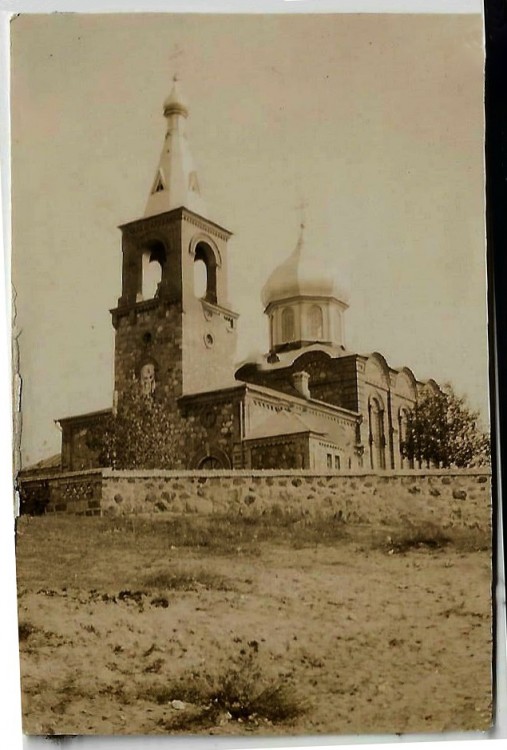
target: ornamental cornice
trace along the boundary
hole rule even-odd
[[[231,235],[230,232],[220,227],[216,224],[198,216],[198,215],[191,212],[186,209],[182,209],[182,219],[204,231],[209,234],[213,235],[225,241],[227,241]]]

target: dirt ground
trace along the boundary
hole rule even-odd
[[[301,734],[408,733],[487,729],[491,722],[491,552],[475,539],[445,539],[427,533],[420,539],[384,529],[311,524],[232,522],[222,519],[185,521],[161,516],[155,520],[52,517],[21,518],[16,532],[24,731],[30,734]]]

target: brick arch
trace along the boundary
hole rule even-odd
[[[197,246],[201,243],[208,245],[211,249],[214,255],[216,265],[219,269],[222,265],[222,257],[218,246],[211,236],[203,232],[200,232],[193,236],[189,244],[189,252],[194,258],[195,256]]]
[[[412,371],[407,367],[403,367],[398,373],[396,377],[394,390],[397,395],[401,395],[414,401],[417,399],[417,381]]]
[[[365,367],[365,379],[369,382],[387,389],[390,387],[390,378],[389,367],[384,357],[379,352],[373,352],[368,358]]]
[[[232,464],[230,456],[217,446],[213,445],[209,445],[204,448],[200,449],[192,458],[189,465],[189,469],[203,470],[224,469],[232,469]],[[206,469],[205,462],[209,460],[210,461],[210,465],[208,469]],[[216,461],[217,465],[213,466],[211,462]]]
[[[420,384],[420,392],[422,393],[430,391],[434,395],[436,395],[442,391],[439,386],[434,379],[430,379]]]

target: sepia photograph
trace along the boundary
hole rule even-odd
[[[16,557],[23,730],[28,735],[184,735],[271,736],[419,734],[488,730],[492,724],[492,518],[487,292],[484,204],[483,22],[480,14],[60,14],[20,15],[11,19],[11,88],[13,379],[20,406],[15,412]]]

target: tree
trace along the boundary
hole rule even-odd
[[[479,413],[470,409],[464,397],[457,396],[450,385],[446,385],[441,389],[433,391],[428,389],[421,395],[415,407],[408,416],[405,440],[402,446],[402,454],[408,459],[422,465],[444,468],[454,467],[463,468],[485,465],[489,463],[490,455],[490,436],[479,428]]]
[[[98,461],[101,466],[117,469],[150,469],[161,468],[170,469],[176,467],[176,415],[166,402],[156,397],[154,393],[146,394],[141,391],[137,382],[119,398],[116,410],[110,415],[91,429],[87,437],[88,447],[97,453]]]

